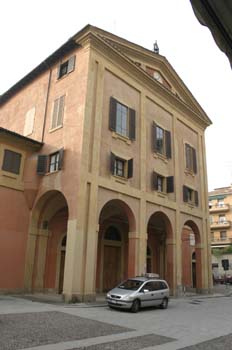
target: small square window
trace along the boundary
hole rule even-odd
[[[58,66],[57,78],[59,79],[66,75],[72,71],[74,70],[75,66],[75,56],[70,57],[67,61],[66,61],[60,64],[59,68]]]
[[[125,163],[127,163],[123,160],[118,158],[115,159],[114,168],[114,175],[122,177],[125,177]]]
[[[2,167],[2,170],[12,173],[17,174],[19,174],[20,170],[21,160],[21,154],[10,150],[5,149],[7,150],[4,150],[4,155]]]

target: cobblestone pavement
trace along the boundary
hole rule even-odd
[[[153,308],[141,310],[137,315],[129,312],[109,309],[103,301],[93,304],[68,304],[59,303],[57,299],[55,303],[49,302],[38,302],[34,295],[34,301],[20,297],[0,296],[0,350],[17,350],[21,349],[34,350],[135,350],[143,349],[150,350],[213,350],[217,349],[232,350],[232,288],[217,287],[216,294],[209,296],[186,296],[182,298],[171,299],[167,311]]]

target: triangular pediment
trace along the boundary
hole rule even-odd
[[[141,70],[142,69],[146,75],[147,74],[164,87],[192,110],[207,124],[211,124],[210,120],[205,112],[194,97],[168,61],[165,57],[126,40],[96,27],[88,26],[91,32],[103,40],[110,46],[128,59]]]

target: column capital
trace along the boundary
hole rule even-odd
[[[140,234],[136,232],[129,232],[128,235],[129,239],[139,239],[140,238]]]

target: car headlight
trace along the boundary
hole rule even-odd
[[[111,297],[110,293],[107,293],[107,298],[110,298]]]
[[[121,299],[123,300],[129,300],[127,301],[133,300],[134,297],[130,296],[126,296]]]

